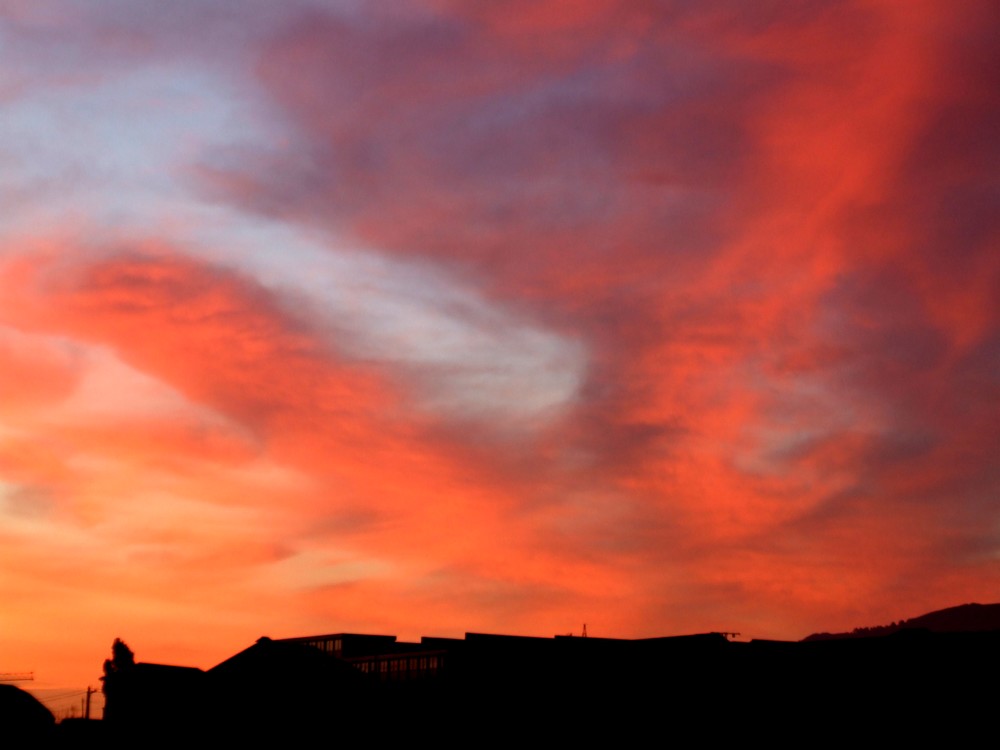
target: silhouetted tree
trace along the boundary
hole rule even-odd
[[[112,646],[112,659],[106,659],[103,666],[105,677],[117,673],[134,665],[135,661],[134,654],[124,641],[117,637]]]
[[[135,664],[134,654],[124,641],[117,637],[112,644],[112,658],[105,660],[103,665],[102,690],[106,698],[105,707],[105,719],[113,717],[113,711],[109,711],[109,707],[113,707],[116,702],[115,697],[118,692],[122,674],[128,672]]]

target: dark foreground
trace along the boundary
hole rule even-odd
[[[26,731],[49,746],[168,744],[227,747],[275,742],[283,746],[350,743],[460,747],[608,742],[625,747],[667,742],[706,743],[758,740],[785,745],[832,741],[871,743],[937,739],[955,743],[990,738],[1000,696],[995,677],[1000,666],[1000,632],[943,634],[909,629],[883,637],[813,642],[732,642],[717,634],[630,641],[576,638],[543,639],[471,635],[462,640],[426,639],[420,644],[398,644],[375,655],[331,655],[299,638],[296,642],[263,640],[210,671],[138,663],[114,673],[109,681],[107,721],[70,721]],[[440,653],[437,672],[420,671],[420,660]],[[389,656],[403,668],[389,669]]]

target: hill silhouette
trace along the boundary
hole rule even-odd
[[[815,641],[875,637],[889,635],[904,630],[925,630],[937,633],[954,633],[1000,631],[1000,603],[990,604],[970,603],[931,612],[920,616],[886,625],[855,628],[852,632],[834,633],[815,633],[806,637],[802,641]]]

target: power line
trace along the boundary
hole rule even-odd
[[[87,690],[75,690],[77,691],[63,693],[52,695],[41,696],[35,695],[38,700],[43,703],[54,701],[62,700],[87,694]]]

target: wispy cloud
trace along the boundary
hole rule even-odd
[[[260,635],[342,630],[453,634],[466,629],[565,633],[585,622],[602,635],[646,635],[723,628],[779,638],[901,618],[996,592],[1000,375],[1000,258],[995,207],[1000,101],[993,41],[1000,19],[991,3],[820,2],[799,4],[576,2],[412,2],[384,6],[353,2],[213,3],[7,4],[0,13],[0,167],[0,514],[4,518],[0,585],[22,653],[49,667],[37,620],[78,611],[102,655],[113,636],[131,637],[142,658],[210,663]],[[202,622],[205,644],[178,644],[176,631]],[[70,590],[64,580],[80,568],[91,572]]]

